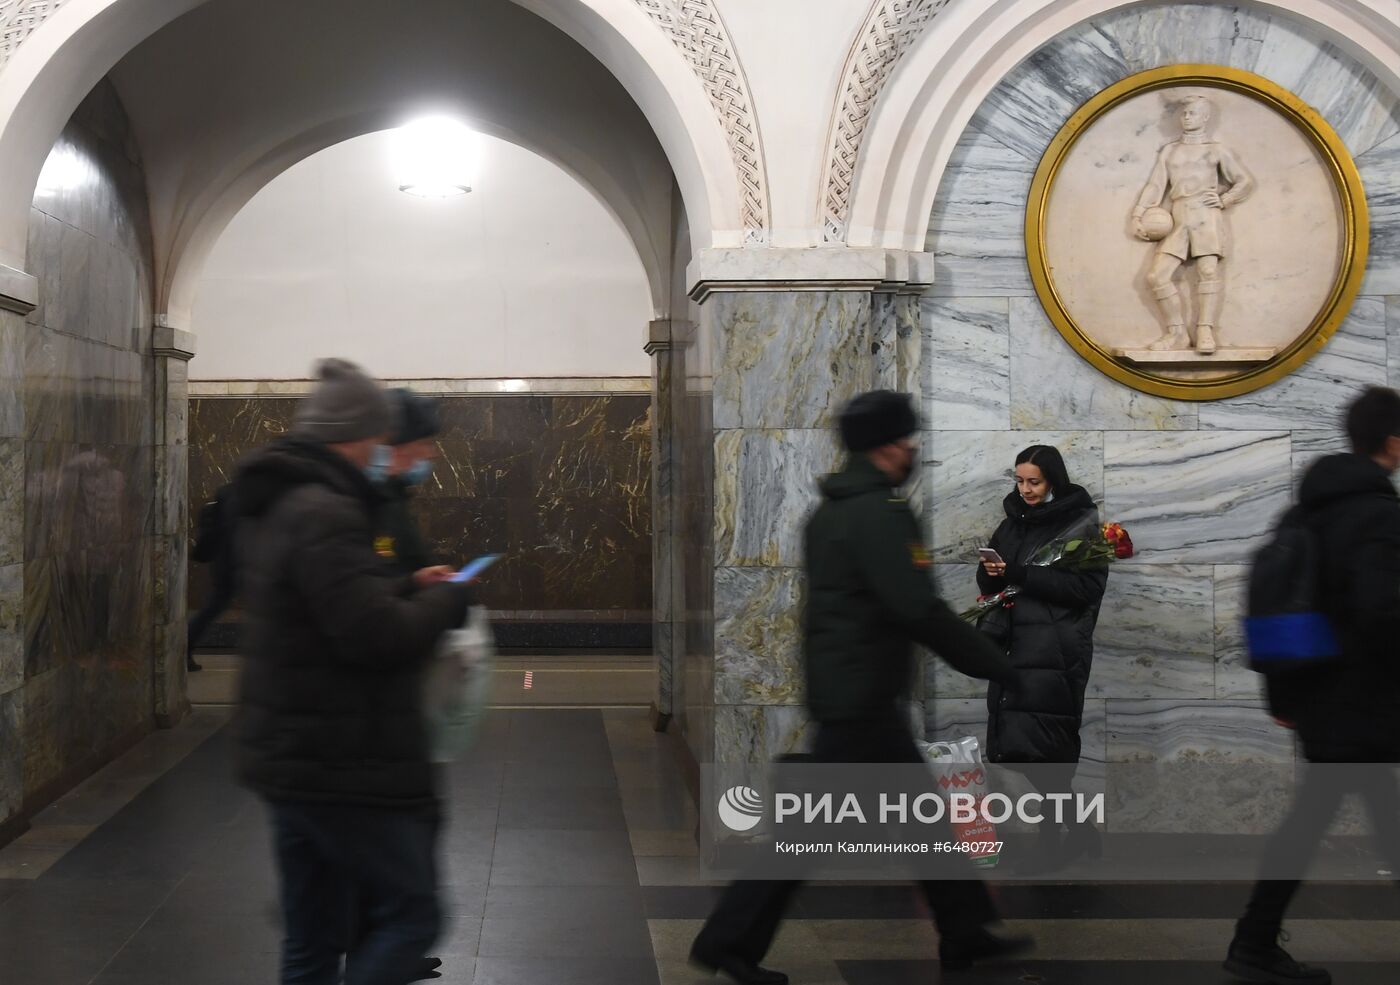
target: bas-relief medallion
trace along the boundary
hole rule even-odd
[[[1188,399],[1213,399],[1248,392],[1291,373],[1319,350],[1347,314],[1365,267],[1367,224],[1365,199],[1355,167],[1343,145],[1319,115],[1286,91],[1251,73],[1210,66],[1173,66],[1134,75],[1098,94],[1072,115],[1045,153],[1032,185],[1025,230],[1032,281],[1053,323],[1077,351],[1109,376],[1149,393]]]

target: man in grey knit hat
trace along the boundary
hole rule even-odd
[[[297,410],[290,434],[246,458],[235,480],[240,574],[247,606],[243,643],[245,662],[237,727],[240,776],[268,802],[275,838],[285,924],[281,982],[327,985],[338,982],[343,957],[345,985],[400,985],[415,978],[440,926],[433,844],[438,801],[421,712],[421,675],[443,633],[462,624],[470,601],[467,587],[449,582],[448,568],[429,568],[387,579],[373,545],[372,516],[379,498],[373,480],[389,466],[396,412],[382,386],[351,363],[333,358],[317,365],[317,386]],[[350,934],[351,911],[362,913],[364,924]]]

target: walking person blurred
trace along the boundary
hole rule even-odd
[[[401,387],[388,391],[396,410],[398,423],[390,441],[392,454],[382,473],[374,477],[381,496],[381,503],[374,517],[375,551],[389,562],[390,569],[404,575],[433,564],[430,549],[413,514],[411,504],[421,488],[431,477],[433,465],[438,453],[435,439],[442,426],[436,403],[433,399]]]
[[[1028,564],[1037,551],[1072,528],[1098,528],[1098,511],[1087,491],[1071,482],[1060,451],[1051,445],[1034,445],[1022,451],[1015,459],[1015,487],[1001,503],[1005,515],[988,544],[1001,560],[984,559],[976,573],[980,593],[991,596],[1013,585],[1019,589],[1013,604],[983,626],[1008,652],[1013,669],[1010,680],[988,686],[987,758],[998,764],[1034,764],[1030,772],[1041,794],[1069,793],[1080,756],[1084,697],[1092,665],[1094,632],[1107,581],[1107,565],[1098,570],[1072,570]],[[1101,835],[1091,822],[1070,823],[1063,837],[1059,825],[1046,820],[1037,827],[1037,849],[1017,866],[1019,874],[1032,875],[1054,871],[1080,856],[1101,854]]]
[[[1338,642],[1341,656],[1333,661],[1268,677],[1271,713],[1293,724],[1309,767],[1288,815],[1265,849],[1261,874],[1231,942],[1224,968],[1243,980],[1274,985],[1329,985],[1330,973],[1296,962],[1280,944],[1283,918],[1305,872],[1347,793],[1358,793],[1366,804],[1376,840],[1392,873],[1400,873],[1400,795],[1394,767],[1400,762],[1400,661],[1395,654],[1400,622],[1400,503],[1391,477],[1400,469],[1400,392],[1375,386],[1365,391],[1346,411],[1346,427],[1352,452],[1324,457],[1311,466],[1301,483],[1298,507],[1320,546],[1316,576],[1322,610]]]
[[[422,672],[443,633],[462,624],[470,599],[467,587],[449,583],[450,568],[427,568],[402,579],[386,577],[373,545],[372,520],[379,499],[369,475],[388,461],[396,414],[383,388],[351,363],[329,359],[318,365],[316,390],[299,406],[290,434],[244,459],[233,490],[239,513],[239,572],[247,607],[240,705],[236,726],[240,777],[267,802],[271,816],[285,928],[281,977],[282,985],[332,985],[338,981],[354,908],[368,916],[343,964],[345,985],[402,985],[416,977],[440,926],[434,846],[438,802],[422,713]]]
[[[1005,657],[976,630],[953,613],[935,593],[930,564],[914,513],[896,491],[914,470],[917,420],[908,395],[878,390],[856,397],[842,412],[839,429],[849,456],[844,470],[821,481],[822,501],[806,525],[803,564],[807,580],[803,636],[807,707],[818,728],[812,758],[825,763],[923,763],[903,705],[912,678],[915,643],[929,647],[963,673],[984,679],[1004,677],[1009,671]],[[792,894],[801,884],[794,881],[742,881],[731,884],[692,945],[691,961],[746,985],[785,985],[787,975],[761,967]],[[971,879],[919,883],[938,927],[940,960],[945,968],[963,968],[978,960],[1016,955],[1032,947],[1029,938],[1007,937],[989,929],[999,918],[984,883]]]
[[[234,553],[236,511],[231,502],[231,484],[225,484],[218,489],[213,500],[205,504],[198,513],[195,541],[190,552],[192,562],[209,564],[212,581],[210,593],[200,610],[190,619],[187,635],[187,670],[194,673],[203,669],[194,659],[194,650],[208,629],[231,604],[236,596],[236,564]]]

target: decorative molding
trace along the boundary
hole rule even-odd
[[[0,0],[0,71],[19,48],[42,23],[63,4],[66,0]]]
[[[35,277],[24,271],[0,263],[0,309],[11,311],[26,316],[37,307],[39,300],[38,282]]]
[[[741,220],[747,244],[766,245],[770,223],[765,165],[758,126],[746,80],[720,15],[710,0],[634,0],[637,4],[670,38],[700,80],[725,132],[741,190]]]
[[[844,243],[860,146],[879,96],[901,59],[948,0],[877,0],[848,57],[844,71],[840,99],[834,113],[829,143],[830,152],[822,187],[821,210],[824,242]]]
[[[159,358],[170,358],[187,362],[193,358],[197,352],[196,337],[193,333],[169,326],[158,322],[153,328],[152,349],[153,355]]]
[[[840,291],[921,294],[933,283],[934,261],[933,254],[877,248],[861,249],[793,248],[740,249],[704,249],[688,264],[686,278],[691,299],[702,304],[711,294],[737,292],[836,292]]]
[[[440,396],[508,396],[512,395],[593,396],[647,394],[653,389],[650,377],[618,377],[612,378],[444,379],[384,379],[385,386],[406,386],[423,395]],[[292,380],[190,380],[189,396],[203,398],[300,397],[310,394],[316,385],[314,379]]]

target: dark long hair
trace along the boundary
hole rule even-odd
[[[1032,445],[1018,454],[1014,464],[1034,464],[1040,469],[1052,492],[1058,496],[1067,492],[1071,484],[1062,455],[1056,447],[1049,445]]]

